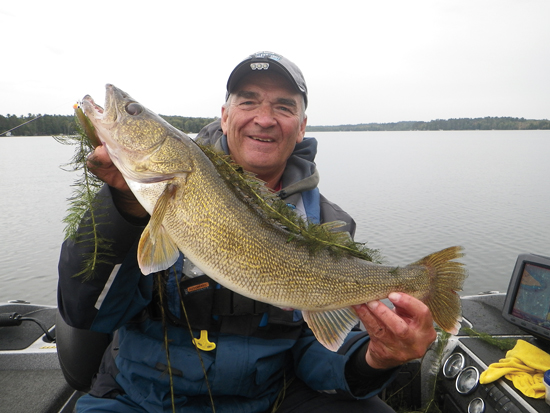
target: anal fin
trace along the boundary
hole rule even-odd
[[[313,332],[318,341],[324,346],[330,350],[336,352],[339,348],[353,327],[358,323],[359,319],[354,310],[350,307],[327,311],[307,311],[303,310],[302,313],[304,319]]]

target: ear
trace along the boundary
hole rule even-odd
[[[304,114],[304,118],[300,126],[300,133],[299,133],[297,138],[296,143],[298,143],[302,142],[305,135],[306,128],[307,122],[307,116],[305,115]]]
[[[227,128],[228,110],[227,108],[224,104],[221,109],[221,127],[224,135],[227,135]]]

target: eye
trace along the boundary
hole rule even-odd
[[[138,115],[143,112],[143,107],[138,103],[133,102],[128,104],[125,109],[128,114],[134,116]]]

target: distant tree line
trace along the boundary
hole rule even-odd
[[[406,121],[391,123],[373,123],[350,125],[320,126],[308,126],[306,131],[402,131],[455,130],[521,130],[550,129],[550,120],[533,120],[521,118],[503,117],[486,117],[484,118],[466,118],[442,120],[438,119],[427,122],[417,121]],[[8,114],[7,116],[0,115],[0,134],[25,123],[30,122],[12,131],[11,136],[36,136],[69,135],[76,133],[76,125],[74,115],[37,115],[17,116]],[[217,118],[169,116],[160,115],[175,127],[187,133],[198,133],[206,125],[212,122]],[[39,118],[33,121],[35,117]]]
[[[42,115],[44,116],[29,114],[26,116],[17,116],[8,114],[7,116],[0,115],[0,134],[27,122],[27,124],[16,129],[10,133],[14,136],[36,136],[65,135],[74,134],[76,130],[75,120],[74,116],[52,115]],[[37,119],[33,121],[36,117]]]
[[[0,115],[0,134],[27,122],[27,124],[16,129],[11,132],[11,136],[37,136],[68,135],[75,134],[77,130],[75,118],[73,115],[37,115],[29,114],[26,116],[17,116],[8,114],[7,116]],[[187,133],[198,133],[202,127],[212,122],[216,118],[203,118],[160,115],[166,120],[175,127]]]
[[[212,122],[217,118],[207,118],[191,117],[173,116],[169,116],[159,115],[162,117],[169,123],[173,126],[187,133],[198,133],[203,127]]]
[[[484,118],[466,118],[442,120],[440,119],[427,122],[417,121],[406,121],[391,123],[374,123],[350,125],[322,126],[308,126],[307,131],[412,131],[416,130],[420,131],[437,130],[523,130],[550,129],[550,120],[530,120],[522,118],[502,117],[486,117]]]

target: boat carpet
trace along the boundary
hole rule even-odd
[[[74,391],[66,382],[61,370],[3,370],[0,375],[0,412],[18,413],[37,412],[58,412],[64,405]]]

